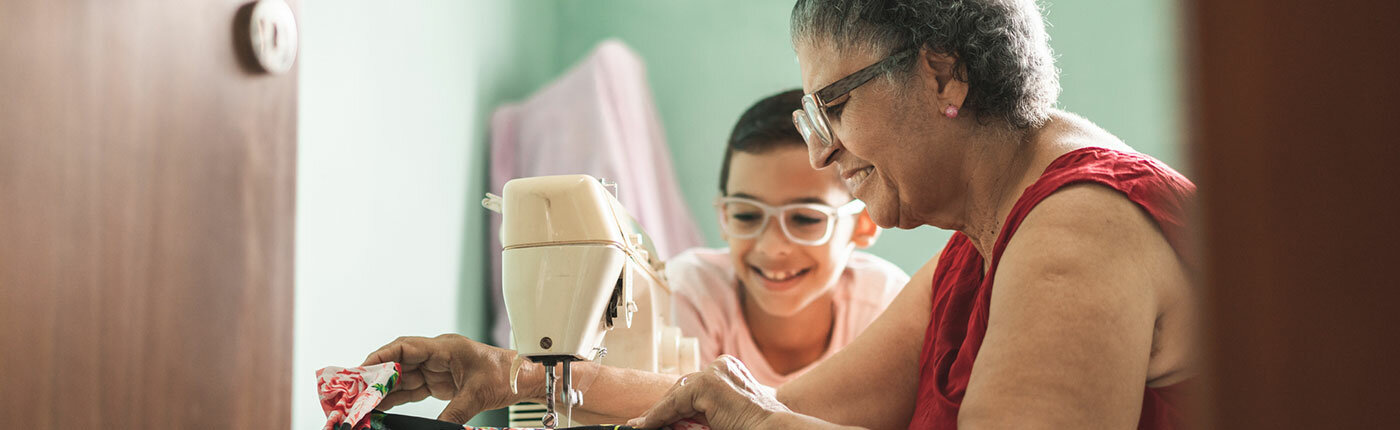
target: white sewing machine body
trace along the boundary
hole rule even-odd
[[[664,267],[644,232],[600,181],[588,175],[565,175],[514,179],[505,184],[502,198],[489,197],[483,204],[502,213],[502,288],[515,348],[523,358],[545,364],[564,363],[566,378],[568,361],[594,360],[607,365],[670,374],[683,374],[699,371],[698,341],[682,336],[673,319],[670,291],[664,276]],[[512,426],[529,425],[529,421],[516,422],[517,408],[512,408]]]

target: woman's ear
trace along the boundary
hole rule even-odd
[[[956,58],[950,55],[938,53],[924,47],[919,49],[919,59],[918,72],[926,77],[925,82],[929,85],[928,90],[933,91],[939,104],[937,109],[941,111],[947,106],[953,106],[958,109],[962,109],[968,93],[968,83],[958,77],[966,77],[965,67],[957,63]]]
[[[851,242],[859,248],[863,249],[873,245],[881,232],[881,228],[875,223],[867,211],[863,210],[855,216],[855,226],[852,232]]]

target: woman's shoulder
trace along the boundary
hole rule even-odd
[[[1130,201],[1152,213],[1160,221],[1159,211],[1185,211],[1186,201],[1193,197],[1196,187],[1189,179],[1165,163],[1147,154],[1139,152],[1088,120],[1067,112],[1057,111],[1035,138],[1038,163],[1045,166],[1039,176],[1026,190],[1017,202],[1020,218],[1027,216],[1029,211],[1042,212],[1057,206],[1044,204],[1056,200],[1071,200],[1070,206],[1111,206]],[[1102,187],[1098,192],[1082,190]]]
[[[1132,152],[1132,148],[1115,135],[1084,117],[1068,112],[1058,110],[1053,113],[1048,121],[1034,133],[1032,139],[1039,141],[1036,146],[1048,149],[1052,152],[1065,152],[1080,148],[1091,147],[1103,148],[1127,152]]]
[[[1035,181],[1025,188],[1003,225],[1006,229],[998,239],[998,246],[1004,246],[1011,236],[1024,233],[1019,225],[1032,218],[1040,218],[1048,222],[1032,223],[1052,226],[1062,223],[1087,223],[1087,227],[1098,228],[1096,223],[1108,221],[1094,216],[1108,216],[1122,224],[1132,224],[1145,214],[1148,223],[1140,228],[1164,233],[1176,248],[1182,244],[1187,209],[1195,194],[1194,183],[1162,161],[1123,145],[1082,146],[1083,141],[1051,150],[1054,157]]]

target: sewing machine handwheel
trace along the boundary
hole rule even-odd
[[[624,280],[620,276],[614,290],[609,300],[605,314],[605,327],[609,329],[613,328],[615,324],[614,321],[619,315],[619,302],[621,298]]]

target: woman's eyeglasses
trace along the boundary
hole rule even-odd
[[[774,207],[750,198],[736,197],[721,197],[716,200],[716,205],[721,211],[722,218],[721,225],[726,234],[741,239],[750,239],[760,236],[766,227],[770,218],[777,217],[779,225],[787,239],[796,244],[808,246],[820,246],[831,240],[836,217],[858,214],[866,207],[860,200],[853,200],[839,207],[813,203],[797,203]]]
[[[815,92],[804,96],[801,101],[801,108],[793,112],[793,122],[808,145],[817,144],[824,148],[834,145],[836,139],[830,128],[827,108],[836,105],[835,101],[868,82],[902,60],[915,53],[918,49],[908,49],[892,55],[830,84]]]

